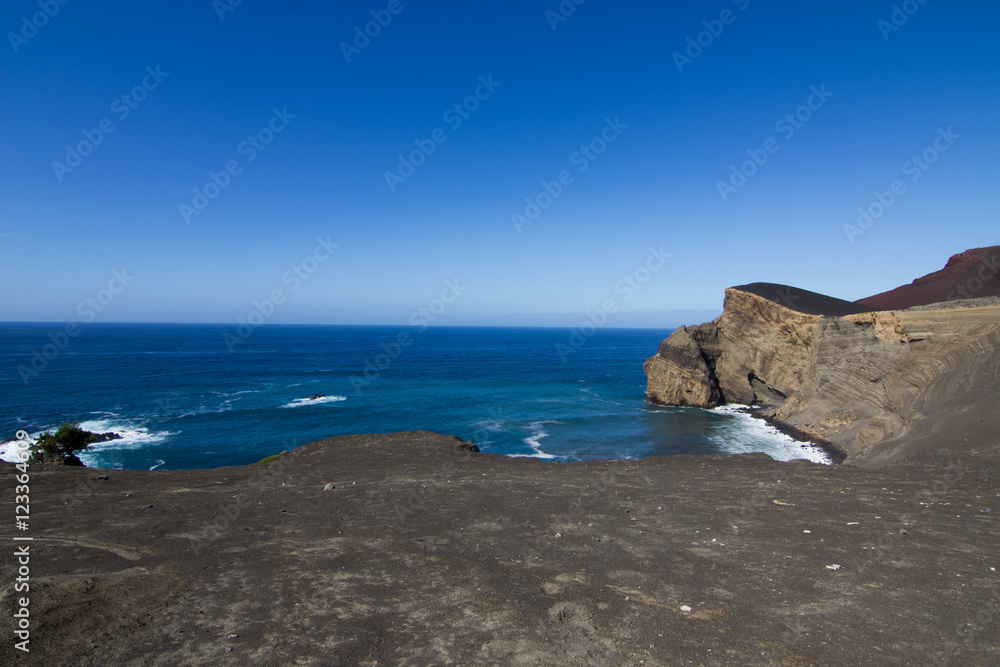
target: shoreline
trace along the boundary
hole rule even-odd
[[[754,417],[763,421],[777,430],[800,442],[812,444],[823,450],[831,459],[834,465],[841,465],[847,460],[848,454],[845,450],[834,443],[806,432],[788,423],[764,414],[764,410],[773,406],[763,405],[743,406],[747,409],[747,413]]]
[[[105,419],[79,422],[88,431],[94,423],[102,430],[113,430],[124,437],[97,443],[93,448],[78,453],[85,466],[92,469],[111,470],[163,470],[171,444],[164,439],[176,433],[168,425],[165,431],[149,432],[146,426],[140,426],[142,418],[121,417],[118,424]],[[113,451],[117,445],[128,448],[165,447],[149,467],[118,468],[92,465],[101,455],[101,448],[110,447]],[[845,456],[829,443],[821,442],[801,432],[760,415],[759,407],[730,403],[739,412],[772,427],[781,434],[792,438],[796,445],[812,445],[828,457],[833,464],[840,464]],[[794,459],[785,459],[782,447],[784,440],[771,434],[764,436],[758,431],[751,429],[740,432],[756,451],[771,456],[780,461],[803,459],[813,460],[813,454],[804,450]],[[238,463],[224,462],[206,467],[171,467],[166,470],[198,470],[229,467],[233,465],[254,465],[264,458],[309,442],[298,438],[277,445],[275,450],[262,450],[256,458]],[[659,453],[641,455],[629,450],[622,450],[619,456],[579,459],[585,461],[638,460],[655,456],[690,455],[691,451],[666,454]],[[543,451],[541,456],[537,450],[532,453],[489,452],[513,458],[537,458],[562,463],[577,462],[567,459],[567,454],[554,454]],[[708,456],[721,454],[734,455],[747,452],[730,452],[726,450],[725,435],[717,435],[709,439],[716,450],[700,452],[695,455]],[[525,447],[545,449],[537,441],[533,443],[526,441],[540,437],[538,432],[521,439]],[[0,456],[6,456],[10,445],[16,441],[12,439],[0,444]],[[662,407],[647,401],[643,405],[644,409]],[[366,434],[362,432],[327,437],[349,437]],[[296,399],[296,405],[308,405],[309,399]],[[684,411],[699,412],[701,408],[673,408]],[[340,402],[340,396],[325,397],[329,401]],[[531,421],[532,427],[547,420]],[[479,439],[476,432],[471,437]],[[8,457],[0,460],[11,462]],[[635,452],[643,450],[636,447]],[[623,413],[623,419],[629,418]]]
[[[762,422],[774,428],[779,432],[795,440],[798,444],[815,446],[830,458],[831,465],[841,465],[848,456],[834,444],[812,436],[783,422],[763,415],[762,410],[769,406],[754,406],[732,403],[725,405]],[[796,461],[811,460],[805,457],[783,460],[775,458],[765,451],[731,453],[721,452],[658,454],[647,456],[628,456],[597,459],[586,459],[571,461],[560,460],[561,456],[543,453],[527,454],[512,454],[485,451],[484,453],[513,458],[532,458],[553,463],[566,464],[590,462],[621,461],[637,461],[664,456],[738,456],[749,453],[766,455],[780,463],[790,463]],[[209,470],[256,465],[264,459],[287,453],[293,449],[264,455],[261,460],[246,463],[215,466],[207,468],[161,468],[164,460],[160,459],[156,465],[147,469],[137,468],[104,468],[83,463],[82,467],[92,470],[114,471],[115,470],[175,472],[198,470]],[[355,437],[382,434],[366,434],[362,433],[332,436],[323,440],[342,437]],[[7,446],[17,442],[13,438],[0,443],[0,452],[5,452]],[[82,451],[77,453],[81,458],[94,455],[94,451]],[[15,463],[4,458],[0,458],[0,463]],[[303,443],[300,448],[310,443]],[[694,410],[699,408],[682,408]]]

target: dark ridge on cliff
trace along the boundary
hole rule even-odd
[[[873,311],[874,307],[844,300],[786,285],[761,282],[733,287],[733,289],[744,291],[769,300],[790,309],[804,314],[831,317],[841,317],[853,314]]]
[[[962,299],[996,296],[1000,295],[1000,245],[969,250],[952,256],[943,269],[916,279],[910,284],[858,300],[857,304],[869,306],[877,310],[899,310],[911,307]]]

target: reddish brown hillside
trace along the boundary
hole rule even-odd
[[[889,291],[861,299],[856,302],[879,310],[897,310],[915,306],[954,300],[1000,295],[1000,245],[983,248],[971,249],[951,257],[943,269],[914,280],[911,284],[902,286]]]

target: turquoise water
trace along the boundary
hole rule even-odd
[[[19,428],[35,434],[71,419],[92,431],[121,433],[125,438],[96,445],[81,457],[90,466],[133,469],[187,469],[251,463],[276,452],[335,435],[424,429],[457,435],[477,443],[485,451],[563,461],[611,458],[635,458],[667,454],[763,451],[781,460],[795,458],[824,459],[820,451],[796,442],[749,416],[725,409],[715,411],[647,406],[642,363],[671,331],[602,329],[586,337],[565,329],[352,327],[348,326],[260,326],[244,341],[231,325],[82,324],[76,336],[65,336],[65,326],[53,323],[0,323],[0,388],[0,435],[11,439]]]

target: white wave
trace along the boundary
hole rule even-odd
[[[532,448],[534,453],[530,454],[510,455],[511,457],[549,459],[555,459],[557,456],[544,452],[541,448],[540,440],[550,435],[540,428],[547,424],[562,424],[563,422],[556,420],[545,420],[543,421],[533,422],[528,426],[536,432],[532,435],[523,439],[523,442]]]
[[[91,444],[86,450],[76,454],[87,467],[99,467],[102,452],[136,449],[163,444],[174,432],[151,432],[135,420],[93,419],[80,422],[79,427],[86,431],[99,434],[114,432],[122,438]],[[0,459],[11,462],[16,462],[16,443],[5,443],[0,449]],[[31,434],[31,439],[36,440],[44,433],[53,432],[59,427],[57,425]]]
[[[23,450],[19,445],[19,441],[13,440],[0,444],[0,460],[7,462],[19,463],[23,460],[19,455]]]
[[[541,445],[539,441],[542,438],[547,437],[550,435],[543,431],[524,439],[524,442],[530,446],[535,453],[531,457],[542,459],[553,459],[556,457],[541,450]]]
[[[87,450],[78,454],[82,462],[89,467],[97,467],[100,462],[102,452],[139,449],[163,444],[171,436],[176,434],[168,431],[150,432],[148,428],[129,421],[97,420],[92,420],[79,423],[80,428],[95,433],[115,432],[122,438],[90,445]]]
[[[156,464],[155,464],[148,469],[150,470],[154,470],[160,467],[166,463],[164,459],[158,459]]]
[[[315,399],[307,398],[296,399],[281,406],[283,408],[293,408],[311,405],[335,402],[347,400],[347,397],[343,396],[329,396]]]
[[[743,406],[733,405],[723,405],[711,411],[731,416],[733,420],[732,427],[721,432],[715,431],[713,435],[724,452],[734,454],[762,452],[779,461],[805,459],[818,464],[832,465],[834,461],[826,451],[815,443],[798,441],[764,421],[745,412]]]

